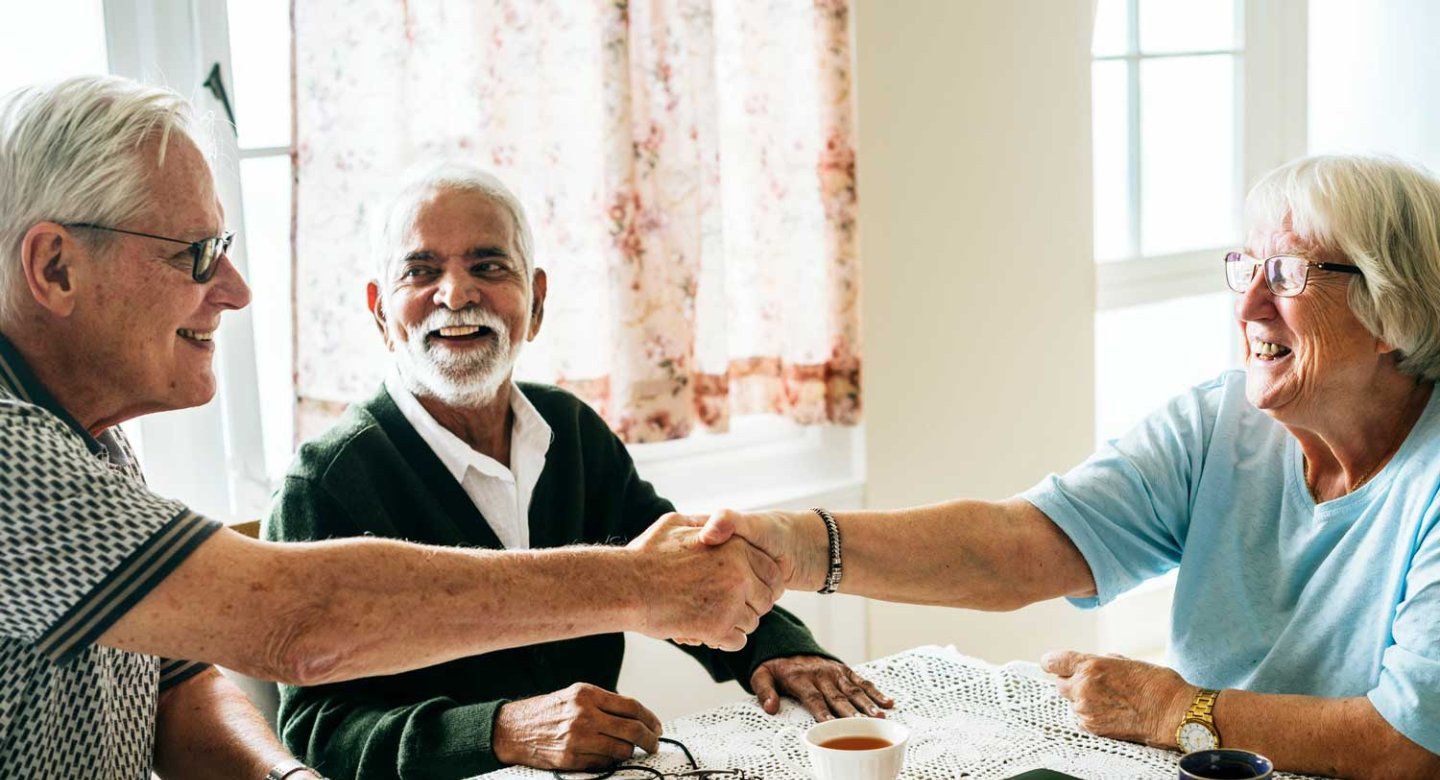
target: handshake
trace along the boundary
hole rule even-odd
[[[726,510],[707,517],[666,514],[627,546],[635,556],[640,581],[648,590],[641,600],[645,605],[638,629],[645,634],[686,644],[702,644],[726,651],[743,649],[746,639],[788,587],[818,589],[826,570],[827,537],[823,522],[813,513],[770,512],[744,514]]]

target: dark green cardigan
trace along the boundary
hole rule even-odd
[[[580,681],[615,689],[624,651],[623,635],[614,633],[494,652],[402,674],[306,688],[282,686],[278,725],[287,747],[332,778],[446,778],[467,776],[502,768],[490,747],[494,716],[505,701],[553,692]],[[369,535],[440,545],[497,548],[503,546],[465,492],[383,390],[368,401],[351,407],[332,429],[301,447],[265,522],[265,536],[271,540],[298,541]],[[572,395],[552,386],[521,384],[521,389],[553,430],[553,437],[529,509],[531,547],[544,548],[577,543],[624,543],[674,507],[638,476],[626,449],[596,413]],[[796,617],[778,608],[765,617],[743,651],[732,653],[685,647],[717,681],[736,679],[746,686],[755,667],[770,658],[803,654],[827,655]]]

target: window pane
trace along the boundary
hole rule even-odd
[[[291,138],[290,38],[290,0],[248,0],[228,3],[232,69],[230,79],[233,86],[232,98],[238,126],[239,144],[242,148],[289,146]]]
[[[1098,312],[1096,318],[1096,441],[1104,441],[1120,436],[1175,395],[1238,364],[1239,337],[1233,318],[1234,295],[1224,292]]]
[[[1138,15],[1141,51],[1145,53],[1230,49],[1237,46],[1237,19],[1238,3],[1234,0],[1139,0]]]
[[[240,169],[245,221],[245,243],[249,285],[256,291],[252,303],[262,430],[267,468],[272,478],[281,475],[291,459],[293,436],[293,409],[290,218],[291,206],[291,165],[287,155],[242,160]]]
[[[108,68],[102,0],[46,0],[46,2],[25,2],[7,3],[3,11],[3,22],[0,26],[0,95],[22,86],[84,74],[105,74]],[[38,31],[64,31],[61,35],[36,33]]]
[[[1195,56],[1142,61],[1140,68],[1141,106],[1141,176],[1142,252],[1148,255],[1222,246],[1237,241],[1238,225],[1234,57],[1230,55]]]
[[[1127,62],[1119,60],[1094,62],[1092,66],[1092,110],[1094,209],[1095,225],[1094,248],[1096,260],[1110,260],[1123,258],[1132,254],[1131,240],[1128,118]]]
[[[1128,25],[1126,6],[1126,0],[1099,0],[1096,11],[1095,27],[1092,42],[1092,52],[1094,56],[1102,56],[1121,55],[1127,53]]]

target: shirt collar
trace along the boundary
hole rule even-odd
[[[552,438],[552,430],[520,388],[511,381],[511,409],[515,417],[512,428],[510,468],[479,452],[434,419],[409,390],[396,372],[392,372],[385,378],[385,387],[403,415],[457,481],[462,481],[469,469],[473,468],[484,476],[514,482],[513,465],[536,454],[543,456],[547,451]]]
[[[109,449],[98,441],[61,405],[35,375],[18,350],[4,335],[0,332],[0,387],[22,401],[41,407],[61,420],[84,441],[92,453],[109,455]]]

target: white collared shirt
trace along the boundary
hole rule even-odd
[[[434,419],[404,385],[397,374],[392,371],[385,381],[385,387],[401,412],[462,487],[506,549],[528,549],[530,544],[529,525],[529,509],[535,486],[543,470],[553,431],[517,385],[511,384],[511,409],[514,415],[510,452],[511,467],[507,467],[494,459],[477,451]]]

